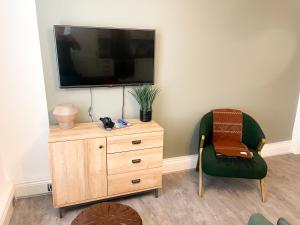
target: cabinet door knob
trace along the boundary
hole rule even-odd
[[[102,149],[103,147],[103,145],[101,145],[100,144],[99,149]]]
[[[141,179],[137,179],[130,181],[133,183],[131,184],[136,184],[141,182]]]
[[[133,145],[141,144],[142,141],[140,140],[135,140],[133,141],[132,142]]]
[[[132,162],[134,164],[142,162],[141,161],[141,159],[133,159]]]

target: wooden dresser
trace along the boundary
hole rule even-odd
[[[60,208],[72,205],[134,193],[149,190],[155,190],[156,195],[158,195],[158,191],[162,186],[162,169],[163,147],[163,128],[153,121],[144,123],[138,120],[129,120],[132,126],[125,128],[108,131],[98,127],[98,123],[83,123],[77,124],[74,128],[67,130],[63,130],[56,126],[51,126],[49,136],[49,153],[52,181],[53,204],[55,208]]]

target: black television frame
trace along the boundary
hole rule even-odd
[[[128,28],[107,27],[82,26],[66,25],[53,25],[53,30],[55,47],[55,51],[57,70],[58,74],[59,88],[61,89],[84,88],[105,87],[119,87],[132,86],[153,85],[155,84],[155,67],[156,39],[156,30],[154,29],[148,29]],[[153,82],[134,83],[114,84],[85,85],[67,86],[62,86],[61,83],[61,79],[58,59],[57,44],[55,32],[55,27],[69,27],[93,29],[106,29],[119,30],[140,31],[152,31],[154,34],[154,50],[153,77]]]

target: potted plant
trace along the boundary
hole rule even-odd
[[[128,92],[133,95],[133,96],[139,104],[140,106],[140,120],[144,122],[146,122],[151,121],[152,117],[152,105],[154,100],[160,91],[158,88],[150,85],[143,85],[145,86],[140,86],[132,89]]]

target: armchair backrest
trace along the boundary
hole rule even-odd
[[[262,139],[266,137],[265,136],[261,128],[254,118],[245,113],[243,113],[243,129],[242,142],[252,149],[257,149],[258,146]]]
[[[266,219],[263,215],[259,213],[254,213],[256,214],[252,214],[248,222],[248,225],[273,225],[270,221]],[[279,218],[278,222],[277,220],[277,225],[290,225],[290,223],[286,220],[283,218]]]
[[[257,122],[249,115],[245,113],[243,113],[243,127],[242,142],[248,146],[248,147],[256,150],[260,142],[265,136],[261,128]],[[206,145],[211,144],[212,140],[213,130],[213,113],[209,112],[203,116],[200,122],[199,135],[199,136],[204,135],[205,135],[205,140],[204,145]]]

